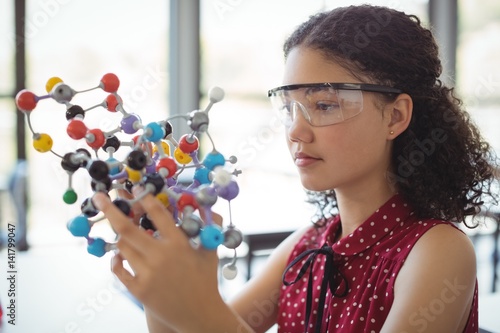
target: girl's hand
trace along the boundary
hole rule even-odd
[[[133,220],[136,225],[139,225],[141,216],[145,213],[143,207],[138,203],[134,203],[131,207],[133,215]],[[135,196],[126,189],[124,184],[122,184],[124,188],[117,188],[116,191],[117,197],[120,198],[127,200],[131,200]]]
[[[203,326],[203,321],[209,322],[213,314],[226,307],[218,291],[217,271],[218,261],[216,251],[193,247],[188,238],[181,229],[177,227],[172,215],[153,195],[149,194],[139,201],[140,205],[152,220],[160,234],[160,238],[154,238],[138,227],[114,205],[104,193],[96,193],[92,199],[96,207],[104,213],[119,236],[117,243],[119,254],[115,255],[112,262],[112,270],[120,280],[136,298],[144,304],[155,316],[164,320],[166,324],[184,332],[195,331]],[[123,265],[123,260],[127,260],[133,272],[129,272]],[[213,218],[216,222],[221,223],[221,217],[214,214]]]

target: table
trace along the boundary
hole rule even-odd
[[[97,258],[87,254],[84,246],[56,247],[16,253],[16,275],[15,273],[16,309],[15,326],[8,323],[10,319],[6,308],[10,300],[8,293],[10,285],[7,279],[11,274],[7,273],[7,254],[5,250],[0,252],[1,263],[0,298],[4,312],[3,320],[0,329],[0,333],[91,333],[124,332],[144,333],[148,332],[143,311],[129,299],[110,270],[110,257]]]

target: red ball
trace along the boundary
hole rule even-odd
[[[188,134],[185,134],[180,138],[179,143],[179,149],[186,154],[189,154],[197,150],[199,146],[199,142],[196,136]],[[192,142],[187,141],[192,139]]]
[[[91,138],[87,137],[87,143],[90,147],[94,149],[98,149],[104,146],[106,140],[103,131],[99,129],[90,129],[87,134],[92,134]]]
[[[84,123],[84,122],[79,119],[74,119],[69,122],[66,130],[68,135],[69,135],[72,139],[77,140],[84,138],[88,130],[88,129]]]
[[[140,144],[140,148],[144,151],[151,152],[153,148],[153,146],[151,142],[143,142]],[[133,137],[132,140],[135,146],[137,143],[140,137],[141,136],[137,135]]]
[[[168,171],[168,175],[165,176],[165,178],[169,178],[175,175],[176,172],[178,167],[176,163],[173,159],[169,157],[166,157],[159,160],[156,166],[156,170],[158,173],[161,169],[165,169]]]
[[[140,137],[141,136],[137,135],[133,137],[132,140],[135,146],[136,144],[137,146],[137,143]]]
[[[16,104],[19,109],[24,112],[29,112],[33,110],[36,107],[37,103],[37,96],[31,92],[25,89],[18,92],[15,99],[16,103]]]
[[[107,92],[112,93],[116,92],[119,88],[120,82],[118,78],[115,74],[111,73],[106,73],[102,78],[100,82],[100,86],[103,90]]]
[[[105,102],[107,110],[111,112],[115,112],[117,111],[116,108],[121,102],[121,100],[119,101],[116,95],[110,94],[109,94],[106,99]]]
[[[182,193],[177,202],[177,208],[182,212],[186,206],[190,206],[194,208],[192,209],[198,209],[198,204],[194,196],[190,194],[186,193]]]

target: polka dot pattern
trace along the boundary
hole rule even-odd
[[[348,281],[348,295],[342,298],[333,296],[331,291],[327,289],[323,321],[320,332],[380,332],[394,299],[394,283],[400,269],[414,245],[424,233],[439,224],[452,224],[438,220],[420,220],[413,215],[410,208],[399,195],[395,195],[351,234],[336,242],[332,241],[340,225],[340,218],[337,216],[330,221],[320,234],[314,229],[304,235],[294,248],[289,259],[289,263],[304,251],[320,247],[324,243],[328,244],[334,252],[334,263]],[[278,333],[291,333],[316,332],[316,318],[325,262],[324,256],[319,256],[313,266],[312,293],[312,311],[308,327],[306,331],[304,319],[309,278],[309,273],[291,286],[282,286],[280,297],[280,307],[278,319]],[[465,333],[477,332],[478,323],[477,285],[474,300]],[[294,281],[301,267],[287,271],[285,278]]]

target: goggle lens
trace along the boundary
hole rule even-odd
[[[285,126],[290,126],[296,118],[298,110],[312,126],[326,126],[339,123],[351,118],[361,113],[363,109],[363,95],[361,90],[350,90],[334,89],[330,87],[304,87],[292,90],[280,90],[274,91],[270,98],[274,108],[278,111],[281,120]]]

